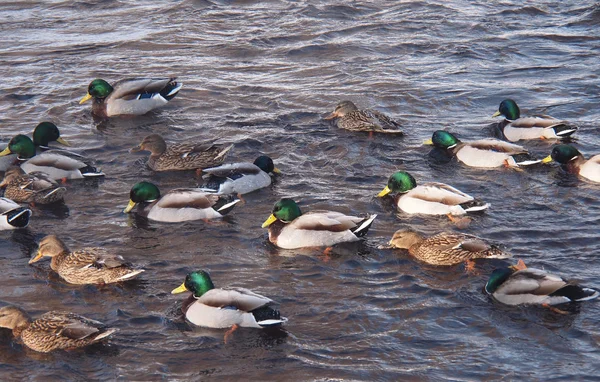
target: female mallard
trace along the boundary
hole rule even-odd
[[[18,154],[19,160],[26,160],[20,165],[25,173],[38,172],[42,172],[47,174],[53,179],[80,179],[90,177],[104,176],[104,174],[92,166],[81,161],[53,151],[47,151],[36,155],[36,149],[34,143],[29,137],[19,134],[11,139],[7,147],[4,151],[0,152],[0,156],[2,156],[14,153]]]
[[[391,193],[398,193],[396,204],[399,209],[410,214],[449,215],[463,215],[469,212],[481,211],[488,208],[489,204],[482,202],[463,192],[446,184],[432,182],[417,186],[416,181],[411,175],[403,171],[399,171],[391,175],[387,185],[377,196],[382,197]]]
[[[419,260],[432,265],[453,265],[479,258],[495,258],[502,259],[511,257],[511,255],[502,251],[496,246],[488,243],[482,239],[475,236],[458,233],[443,232],[430,237],[425,237],[418,233],[411,230],[398,230],[393,236],[389,244],[392,248],[407,249],[410,254]]]
[[[71,146],[68,142],[60,136],[59,130],[55,124],[50,122],[40,122],[35,128],[32,135],[34,145],[42,149],[49,149],[49,142],[57,142],[61,144],[67,146]]]
[[[96,79],[91,82],[88,87],[88,93],[78,102],[82,104],[92,98],[94,98],[93,103],[92,113],[101,117],[110,117],[118,115],[142,115],[154,109],[164,105],[174,97],[178,93],[183,84],[175,81],[175,77],[171,78],[140,78],[126,79],[115,82],[112,86],[104,80],[100,79]]]
[[[0,197],[0,230],[7,230],[27,227],[32,213],[30,209],[21,206],[8,198]]]
[[[507,140],[514,142],[521,140],[538,139],[558,139],[571,136],[577,129],[577,127],[566,122],[549,116],[531,117],[520,117],[520,111],[515,101],[511,99],[504,99],[501,103],[497,112],[492,117],[504,116],[505,120],[501,122],[499,126]]]
[[[46,353],[61,349],[73,349],[87,346],[98,342],[116,332],[117,328],[110,328],[100,322],[72,313],[52,311],[44,314],[33,322],[26,312],[15,306],[0,307],[0,327],[11,329],[15,338],[19,339],[29,348],[35,351]]]
[[[221,164],[224,160],[226,155],[233,146],[232,144],[228,146],[216,144],[203,145],[183,143],[167,145],[163,138],[157,134],[152,134],[145,137],[141,143],[136,147],[131,149],[130,152],[149,151],[151,154],[147,163],[148,167],[154,171],[193,170],[198,170],[207,167],[212,167]]]
[[[494,270],[485,286],[485,291],[501,303],[509,305],[531,304],[550,305],[554,305],[578,301],[584,301],[594,299],[600,295],[598,291],[572,284],[559,276],[547,273],[543,270],[527,267],[521,260],[517,265]]]
[[[337,118],[336,124],[340,128],[353,131],[376,132],[380,133],[403,134],[399,129],[401,125],[385,115],[377,111],[368,109],[363,110],[359,110],[353,102],[349,101],[341,101],[336,107],[333,112],[323,119],[329,120]]]
[[[16,202],[25,203],[48,204],[54,203],[63,200],[66,192],[66,188],[61,186],[53,179],[43,172],[34,172],[27,174],[19,167],[12,167],[6,171],[3,181],[0,184],[0,188],[5,186],[5,191],[4,196],[9,198]]]
[[[203,169],[203,172],[207,174],[207,179],[206,184],[202,187],[212,189],[221,194],[236,194],[240,195],[249,193],[262,188],[268,187],[272,181],[270,174],[273,173],[279,174],[280,170],[274,167],[274,164],[271,158],[263,155],[258,157],[253,163],[233,163],[211,168]]]
[[[54,235],[50,235],[45,237],[40,241],[37,255],[29,261],[29,265],[38,261],[43,257],[51,257],[51,269],[57,273],[63,279],[69,283],[81,285],[84,284],[103,284],[114,283],[128,280],[133,278],[144,271],[143,269],[134,269],[120,256],[112,254],[102,248],[85,248],[72,252],[69,249],[59,238]]]
[[[130,200],[128,205],[123,212],[128,213],[138,204],[137,214],[152,220],[163,222],[180,222],[194,220],[203,220],[221,218],[231,210],[240,199],[235,199],[222,195],[218,195],[214,193],[206,192],[200,189],[175,189],[168,192],[161,197],[158,187],[152,183],[148,182],[140,182],[133,186],[130,192]]]
[[[307,247],[329,247],[340,243],[357,241],[366,234],[377,215],[372,215],[365,218],[344,215],[343,213],[328,211],[314,211],[303,214],[294,200],[287,198],[283,198],[274,205],[272,213],[262,225],[262,228],[269,227],[269,240],[279,248],[288,249],[293,249]]]
[[[571,173],[577,174],[585,178],[595,182],[600,182],[600,154],[594,156],[587,160],[584,157],[577,149],[572,146],[565,144],[561,144],[554,147],[550,155],[542,160],[543,163],[547,163],[553,160],[566,166],[567,171]]]
[[[428,140],[423,143],[445,150],[449,153],[468,166],[484,168],[504,167],[514,167],[525,166],[535,164],[540,162],[540,160],[534,160],[530,155],[526,149],[520,146],[499,140],[490,138],[469,142],[461,142],[452,134],[446,131],[440,130],[433,133],[432,139]]]
[[[244,288],[238,288],[216,289],[208,273],[204,269],[188,274],[183,284],[170,293],[175,294],[190,291],[193,299],[182,304],[182,311],[188,321],[197,326],[212,328],[232,328],[225,334],[225,340],[238,327],[266,328],[286,323],[287,318],[281,316],[279,311],[270,306],[276,304],[273,300]]]

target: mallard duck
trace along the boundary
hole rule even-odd
[[[469,212],[481,211],[487,209],[489,205],[455,188],[443,183],[436,183],[432,182],[417,186],[416,180],[408,173],[403,171],[399,171],[391,175],[387,185],[377,196],[382,197],[391,193],[398,193],[396,203],[398,208],[403,211],[410,214],[450,215],[463,215]]]
[[[110,328],[100,322],[72,313],[52,311],[44,314],[33,322],[30,317],[25,311],[17,307],[11,305],[0,308],[0,327],[11,329],[15,338],[20,340],[29,348],[38,352],[47,353],[55,350],[80,348],[96,343],[116,332],[117,328]]]
[[[163,138],[157,134],[152,134],[145,137],[141,143],[136,147],[129,150],[132,152],[147,151],[152,152],[147,163],[148,167],[154,171],[195,170],[211,167],[221,164],[224,160],[226,155],[234,145],[209,144],[205,145],[183,143],[167,145]]]
[[[36,154],[36,149],[32,140],[25,135],[19,134],[11,139],[6,149],[0,152],[0,156],[2,156],[14,153],[18,154],[19,160],[26,160],[20,165],[25,173],[38,172],[42,172],[47,174],[53,179],[79,179],[91,177],[105,176],[102,172],[88,164],[81,161],[53,151],[46,151],[40,154]]]
[[[0,188],[5,187],[5,191],[4,196],[9,198],[16,202],[25,203],[48,204],[54,203],[63,200],[66,192],[66,188],[59,185],[56,181],[52,179],[46,174],[42,172],[34,172],[27,174],[19,167],[12,167],[5,172],[4,180],[0,184]]]
[[[565,144],[561,144],[554,147],[550,155],[542,160],[543,163],[547,163],[553,160],[564,165],[568,172],[576,174],[595,182],[600,182],[600,154],[594,156],[587,160],[584,157],[577,149],[572,146]]]
[[[566,122],[549,116],[529,117],[520,117],[520,111],[515,101],[511,99],[504,99],[501,103],[497,112],[492,117],[504,116],[505,121],[501,122],[499,126],[507,140],[514,142],[521,140],[538,139],[556,139],[568,137],[577,131],[577,127]]]
[[[161,197],[158,187],[152,183],[148,182],[139,182],[133,186],[130,192],[130,200],[128,205],[123,212],[128,213],[138,204],[137,214],[152,220],[164,222],[180,222],[194,220],[203,220],[220,218],[232,210],[233,208],[240,200],[226,196],[208,192],[200,189],[175,189],[168,192]]]
[[[28,225],[32,212],[29,208],[23,207],[8,198],[0,197],[0,230],[7,230],[11,229],[24,228]]]
[[[275,168],[272,160],[270,157],[262,155],[257,158],[253,163],[246,163],[248,162],[225,164],[217,167],[202,169],[205,174],[206,182],[202,188],[213,189],[220,194],[236,194],[240,195],[249,193],[262,188],[268,187],[272,181],[270,174],[272,173],[277,174],[281,173],[279,169]]]
[[[101,117],[109,117],[119,115],[142,115],[154,109],[164,105],[177,95],[183,84],[176,82],[176,77],[171,78],[140,78],[126,79],[115,82],[112,86],[103,79],[96,79],[91,82],[88,87],[88,93],[78,102],[82,104],[94,97],[93,103],[92,113]]]
[[[495,258],[502,259],[511,257],[511,255],[502,251],[495,245],[489,244],[483,239],[470,235],[458,233],[443,232],[430,237],[426,237],[412,230],[397,230],[388,244],[393,248],[407,249],[410,254],[419,260],[432,265],[452,265],[471,260],[481,258]]]
[[[144,271],[144,269],[133,269],[121,256],[110,253],[102,248],[85,248],[71,252],[64,242],[54,235],[50,235],[45,237],[40,241],[37,255],[30,260],[28,264],[32,264],[45,257],[51,257],[51,268],[62,278],[69,283],[81,285],[84,284],[105,284],[125,281],[133,278]]]
[[[40,122],[35,128],[32,135],[34,145],[42,149],[49,149],[49,143],[54,141],[66,146],[70,146],[70,143],[61,137],[59,130],[55,124],[51,122]]]
[[[386,133],[397,134],[404,134],[400,129],[401,125],[385,115],[377,111],[368,109],[363,110],[359,110],[353,102],[349,101],[341,101],[336,107],[333,112],[323,119],[329,120],[337,118],[336,125],[340,128],[355,131]]]
[[[529,304],[554,305],[578,301],[584,301],[593,299],[599,296],[599,292],[593,289],[579,286],[569,282],[559,276],[547,273],[543,270],[527,267],[521,260],[517,265],[494,270],[485,286],[485,292],[491,295],[498,301],[504,304],[511,305]]]
[[[192,293],[192,300],[184,302],[182,310],[187,320],[197,326],[212,328],[232,328],[225,335],[225,343],[228,337],[237,327],[265,328],[280,325],[287,322],[287,318],[281,316],[279,311],[270,307],[275,304],[273,300],[244,288],[216,289],[208,273],[202,269],[188,274],[183,284],[170,293],[175,294],[187,291]]]
[[[439,130],[434,132],[432,139],[423,142],[428,145],[433,145],[438,148],[443,149],[468,166],[484,168],[504,167],[514,167],[525,166],[539,163],[542,161],[533,159],[524,147],[496,139],[489,138],[470,142],[462,142],[456,138],[453,134],[443,130]]]
[[[377,215],[371,215],[364,218],[344,215],[343,213],[319,210],[303,214],[294,200],[288,198],[284,198],[275,203],[272,213],[262,225],[262,228],[269,228],[269,241],[281,249],[293,249],[307,247],[330,247],[340,243],[357,241],[366,234]]]

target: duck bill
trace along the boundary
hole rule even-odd
[[[8,147],[6,148],[1,152],[0,153],[0,157],[5,156],[11,154],[11,152],[9,148]]]
[[[183,283],[178,287],[176,288],[171,291],[171,294],[177,294],[182,293],[189,290],[185,287],[185,283]]]
[[[382,197],[388,195],[391,191],[391,190],[387,185],[381,192],[377,194],[377,197]]]
[[[332,112],[332,113],[325,117],[324,116],[324,120],[331,120],[337,117],[338,116],[337,112]]]
[[[276,174],[282,174],[282,173],[278,168],[274,168],[272,172]]]
[[[433,143],[432,139],[427,139],[429,140],[426,140],[422,143],[425,145],[427,145],[432,146],[433,144]]]
[[[70,143],[61,137],[60,137],[56,139],[57,142],[63,145],[68,146],[70,147],[71,145]]]
[[[123,210],[124,213],[128,213],[135,207],[137,203],[136,203],[131,200],[130,200],[127,207]]]
[[[29,260],[28,264],[32,264],[40,260],[43,256],[43,255],[41,251],[38,251],[35,257]]]
[[[92,94],[91,96],[88,92],[79,102],[79,104],[82,104],[86,102],[92,98]]]
[[[550,154],[549,156],[548,156],[541,160],[543,161],[540,162],[544,163],[548,163],[553,161],[552,157],[551,156]],[[0,154],[1,156],[1,152]]]
[[[498,111],[492,115],[492,119],[493,118],[497,117],[501,115],[500,111]]]
[[[272,213],[265,221],[262,225],[262,228],[265,228],[269,226],[277,220],[277,219]]]
[[[129,150],[131,152],[129,153],[134,153],[139,152],[143,150],[142,145],[137,145],[139,146],[134,147]]]

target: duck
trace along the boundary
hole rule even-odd
[[[36,154],[36,148],[32,140],[25,135],[19,134],[11,139],[6,149],[0,152],[0,157],[6,155],[14,153],[18,155],[18,159],[22,162],[20,166],[25,173],[38,172],[46,173],[50,178],[56,180],[63,179],[77,179],[90,178],[104,176],[104,173],[92,166],[81,161],[51,150]]]
[[[71,146],[71,144],[61,136],[58,127],[54,123],[45,121],[38,124],[35,128],[32,135],[34,145],[38,148],[42,150],[50,149],[49,143],[56,142],[65,146]]]
[[[184,188],[172,190],[161,196],[160,192],[157,186],[150,182],[143,181],[135,184],[130,191],[130,200],[128,206],[122,211],[127,214],[137,205],[137,214],[152,220],[162,222],[179,222],[195,220],[205,220],[221,218],[233,209],[233,208],[240,200],[230,196],[220,195],[196,188]]]
[[[519,108],[514,100],[510,99],[505,99],[500,104],[498,111],[491,118],[502,116],[506,119],[500,123],[499,126],[508,141],[515,142],[520,140],[543,139],[559,139],[569,137],[577,131],[577,127],[565,121],[554,118],[546,115],[535,117],[521,117]]]
[[[30,208],[23,207],[12,200],[5,197],[0,197],[0,230],[8,230],[24,228],[28,226],[32,212]]]
[[[27,174],[19,167],[14,166],[8,169],[5,173],[4,179],[0,184],[0,188],[5,188],[4,196],[16,202],[23,203],[31,203],[43,205],[55,203],[64,200],[64,196],[66,192],[66,188],[61,186],[53,179],[43,172],[32,172]]]
[[[397,193],[396,200],[397,208],[409,214],[448,215],[464,215],[470,212],[482,211],[487,209],[490,205],[475,198],[453,187],[443,183],[432,182],[421,185],[417,185],[416,181],[413,176],[404,171],[397,171],[389,177],[387,185],[377,196],[383,197],[391,193]]]
[[[239,327],[264,328],[282,325],[288,321],[287,317],[282,317],[279,311],[271,307],[277,303],[266,297],[244,288],[215,288],[209,273],[205,270],[198,270],[188,274],[182,284],[170,293],[175,294],[182,293],[188,291],[192,293],[190,301],[183,302],[182,311],[189,322],[196,326],[219,329],[232,328],[225,335],[225,343],[232,332]]]
[[[22,308],[11,305],[0,308],[0,327],[11,329],[14,337],[21,340],[24,345],[37,352],[46,353],[62,349],[68,350],[87,346],[98,342],[108,337],[118,330],[115,328],[111,328],[100,322],[72,313],[53,311],[48,312],[42,315],[36,320],[32,320]]]
[[[255,159],[253,163],[242,162],[225,164],[220,166],[203,169],[206,181],[202,187],[213,190],[219,194],[234,194],[243,195],[269,186],[272,181],[271,174],[281,174],[280,170],[274,166],[273,160],[264,154]]]
[[[461,162],[468,166],[482,168],[511,167],[516,168],[536,164],[542,161],[533,159],[529,153],[524,147],[497,139],[490,138],[467,142],[463,142],[451,133],[443,130],[438,130],[433,133],[432,138],[423,143],[443,150],[455,157]]]
[[[527,267],[521,259],[517,265],[497,269],[492,272],[484,288],[485,292],[499,302],[508,305],[516,305],[529,304],[550,306],[573,302],[578,302],[596,299],[600,294],[597,290],[577,285],[566,280],[560,276],[548,273],[543,270]]]
[[[361,237],[365,236],[377,215],[370,215],[365,218],[345,215],[339,212],[318,210],[303,214],[295,201],[289,198],[283,198],[274,204],[272,213],[262,225],[262,229],[268,227],[269,241],[279,248],[286,249],[293,249],[309,247],[330,247],[342,243],[359,241]]]
[[[164,139],[158,134],[152,134],[145,137],[139,145],[131,149],[130,152],[149,151],[151,154],[147,162],[147,166],[154,171],[200,170],[206,167],[211,167],[219,165],[225,160],[226,155],[234,145],[206,144],[205,145],[184,143],[174,144],[167,145]]]
[[[166,104],[178,94],[183,84],[176,81],[176,77],[169,78],[135,78],[119,80],[111,85],[106,81],[102,79],[95,79],[89,83],[87,94],[78,103],[82,104],[93,98],[92,114],[102,118],[123,115],[143,115],[150,111]]]
[[[401,125],[387,116],[377,111],[368,109],[360,110],[353,102],[346,100],[338,103],[333,112],[323,119],[328,120],[337,119],[336,124],[338,128],[354,131],[372,132],[403,135],[403,131],[400,130]]]
[[[395,232],[389,243],[389,247],[408,250],[409,254],[421,261],[433,265],[450,266],[480,258],[490,258],[503,259],[511,257],[511,255],[503,251],[497,246],[489,243],[483,239],[475,236],[460,233],[448,232],[442,232],[432,236],[427,237],[413,230],[404,230],[402,229]]]
[[[40,241],[37,254],[29,262],[30,265],[39,261],[44,257],[51,257],[51,269],[59,275],[62,279],[71,284],[81,285],[90,284],[105,284],[121,282],[132,279],[146,270],[142,269],[135,269],[129,264],[125,262],[122,256],[116,255],[109,252],[105,249],[96,247],[85,248],[75,251],[71,251],[61,239],[54,235],[48,235]]]
[[[594,182],[600,182],[600,154],[593,156],[589,159],[585,160],[584,156],[573,146],[565,144],[560,144],[553,147],[551,154],[542,160],[543,163],[547,163],[555,161],[565,166],[566,170],[571,173],[577,174],[585,178]]]

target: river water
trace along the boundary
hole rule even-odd
[[[580,127],[575,144],[586,156],[598,153],[600,6],[570,1],[468,1],[464,0],[380,2],[308,1],[30,1],[13,0],[0,4],[0,136],[3,146],[15,133],[30,133],[38,122],[51,119],[78,151],[94,159],[107,175],[105,180],[70,182],[65,206],[36,207],[28,230],[0,233],[0,301],[19,305],[35,316],[49,310],[70,310],[121,329],[108,344],[68,353],[37,355],[12,342],[7,331],[0,332],[0,371],[2,380],[198,380],[213,376],[233,380],[516,380],[585,379],[599,374],[599,303],[590,301],[577,312],[564,316],[542,309],[502,307],[480,292],[490,272],[505,261],[479,261],[476,275],[467,275],[463,266],[437,268],[414,261],[405,252],[380,249],[397,229],[410,227],[428,234],[459,229],[445,219],[397,214],[389,201],[374,198],[395,170],[404,168],[419,181],[443,181],[488,201],[493,206],[462,231],[494,240],[530,265],[567,276],[589,286],[600,287],[597,262],[600,209],[598,186],[566,173],[556,165],[540,166],[521,172],[506,169],[482,170],[436,161],[421,144],[435,129],[449,129],[465,140],[490,136],[491,117],[504,97],[516,99],[524,114],[547,114],[570,120]],[[156,174],[144,167],[145,155],[127,151],[152,132],[174,141],[235,143],[228,160],[253,160],[260,152],[270,155],[283,173],[271,188],[250,194],[224,221],[159,224],[123,214],[132,184],[151,179],[164,190],[198,184],[194,173]],[[283,331],[238,330],[225,346],[221,330],[190,329],[178,312],[183,296],[170,294],[190,270],[209,269],[216,285],[246,287],[276,300],[289,322]],[[276,250],[260,226],[280,197],[294,197],[304,210],[326,208],[354,214],[379,213],[364,245],[339,248],[329,258],[314,250]],[[67,285],[50,272],[48,261],[27,266],[40,238],[55,233],[72,247],[105,246],[148,270],[136,282],[104,287]],[[185,84],[179,95],[164,108],[144,116],[94,120],[90,105],[77,105],[91,80],[98,77],[111,81],[132,76],[176,76]],[[405,138],[374,136],[340,130],[321,118],[343,99],[390,114],[404,125]],[[553,142],[527,142],[527,146],[538,157],[548,155]]]

